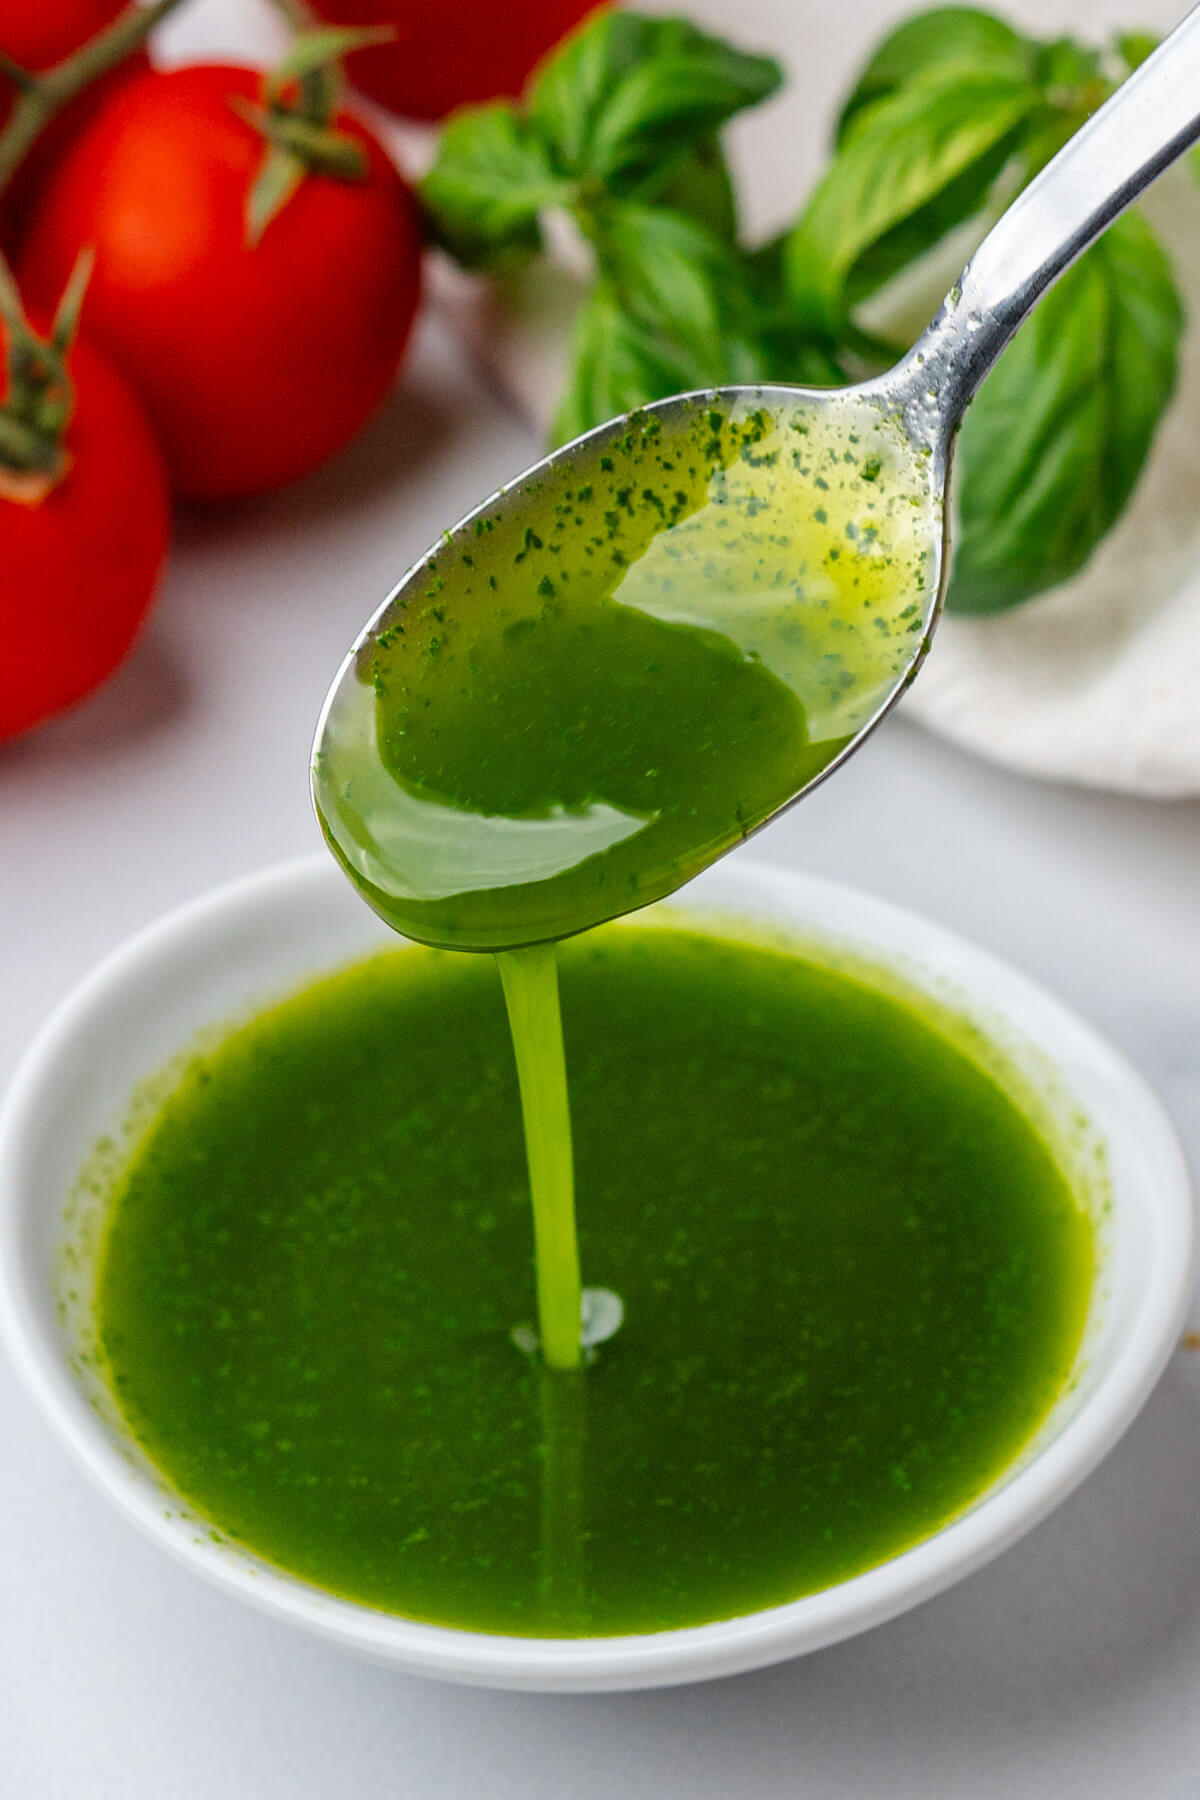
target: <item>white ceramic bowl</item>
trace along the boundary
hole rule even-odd
[[[589,1640],[516,1638],[434,1627],[332,1597],[216,1538],[161,1481],[129,1440],[76,1353],[77,1307],[63,1302],[64,1242],[74,1238],[81,1290],[87,1291],[87,1219],[64,1217],[81,1166],[100,1135],[120,1131],[134,1087],[205,1029],[239,1017],[314,975],[396,940],[355,897],[337,868],[325,857],[286,865],[209,894],[144,931],[100,966],[57,1011],[21,1065],[0,1116],[0,1315],[16,1360],[53,1425],[97,1484],[140,1528],[197,1572],[269,1613],[405,1670],[500,1687],[576,1691],[665,1685],[741,1671],[815,1649],[884,1621],[975,1569],[1016,1540],[1067,1495],[1124,1432],[1150,1391],[1175,1343],[1190,1288],[1193,1222],[1186,1168],[1169,1122],[1139,1075],[1093,1030],[1024,977],[928,922],[855,892],[736,858],[708,872],[688,888],[686,911],[731,915],[863,956],[978,1022],[1020,1073],[1029,1095],[1060,1123],[1083,1109],[1094,1129],[1073,1134],[1080,1155],[1108,1152],[1112,1205],[1104,1227],[1101,1271],[1075,1379],[1023,1457],[963,1515],[921,1544],[856,1578],[780,1607],[692,1629]]]

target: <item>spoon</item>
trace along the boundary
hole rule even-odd
[[[948,562],[944,501],[955,434],[972,396],[1014,332],[1057,278],[1154,179],[1200,137],[1200,8],[1195,9],[1064,147],[994,225],[923,335],[891,372],[846,390],[747,385],[673,397],[600,427],[548,456],[465,518],[406,574],[348,654],[322,710],[311,768],[315,804],[328,842],[365,898],[406,936],[447,947],[500,951],[564,936],[663,897],[800,798],[859,746],[918,671],[939,616]]]

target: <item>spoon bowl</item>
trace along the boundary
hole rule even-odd
[[[942,594],[942,458],[913,441],[891,395],[759,386],[681,395],[605,425],[547,457],[464,519],[406,575],[350,651],[324,708],[314,760],[314,796],[327,838],[359,888],[405,935],[450,947],[491,950],[567,935],[664,896],[775,816],[838,764],[892,704],[922,658]]]

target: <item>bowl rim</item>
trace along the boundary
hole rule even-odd
[[[195,1572],[264,1612],[404,1671],[482,1685],[548,1691],[598,1691],[671,1685],[743,1671],[827,1646],[892,1618],[984,1565],[1047,1515],[1105,1456],[1141,1409],[1175,1346],[1190,1299],[1196,1242],[1188,1166],[1172,1125],[1153,1091],[1129,1061],[1081,1016],[1006,962],[916,913],[848,886],[739,857],[722,872],[770,922],[797,929],[797,903],[847,920],[847,936],[870,947],[881,930],[880,960],[932,952],[950,957],[968,1000],[982,985],[1003,985],[1006,1011],[1019,1027],[1030,1010],[1105,1067],[1156,1166],[1157,1186],[1141,1199],[1154,1215],[1154,1245],[1131,1327],[1118,1354],[1065,1424],[1000,1486],[924,1540],[848,1581],[758,1612],[698,1626],[606,1638],[558,1639],[508,1636],[424,1623],[335,1597],[283,1571],[197,1534],[194,1518],[164,1510],[162,1493],[137,1474],[70,1370],[66,1343],[45,1318],[22,1252],[21,1226],[36,1200],[38,1129],[63,1056],[150,963],[172,957],[205,933],[213,940],[264,907],[318,897],[345,879],[329,857],[319,853],[277,864],[211,889],[151,922],[111,952],[58,1004],[27,1050],[0,1105],[0,1332],[36,1401],[75,1461],[128,1519]],[[737,901],[705,902],[702,876],[695,897],[685,890],[682,907],[693,919],[708,909],[727,919]]]

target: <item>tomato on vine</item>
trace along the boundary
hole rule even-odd
[[[6,369],[0,399],[0,594],[0,740],[13,738],[84,697],[114,670],[132,644],[153,596],[165,556],[169,532],[169,502],[165,468],[147,418],[127,383],[89,343],[73,340],[82,282],[73,278],[48,335],[31,329],[4,265],[0,263],[0,345]]]
[[[160,437],[176,492],[199,499],[231,498],[264,491],[299,477],[329,457],[358,430],[391,386],[418,300],[420,240],[416,205],[377,140],[355,117],[336,108],[335,57],[361,34],[319,32],[304,36],[274,76],[224,64],[149,73],[124,87],[70,150],[50,184],[22,256],[21,281],[33,300],[45,304],[85,246],[95,248],[96,263],[86,303],[85,330],[118,362],[140,391]]]

